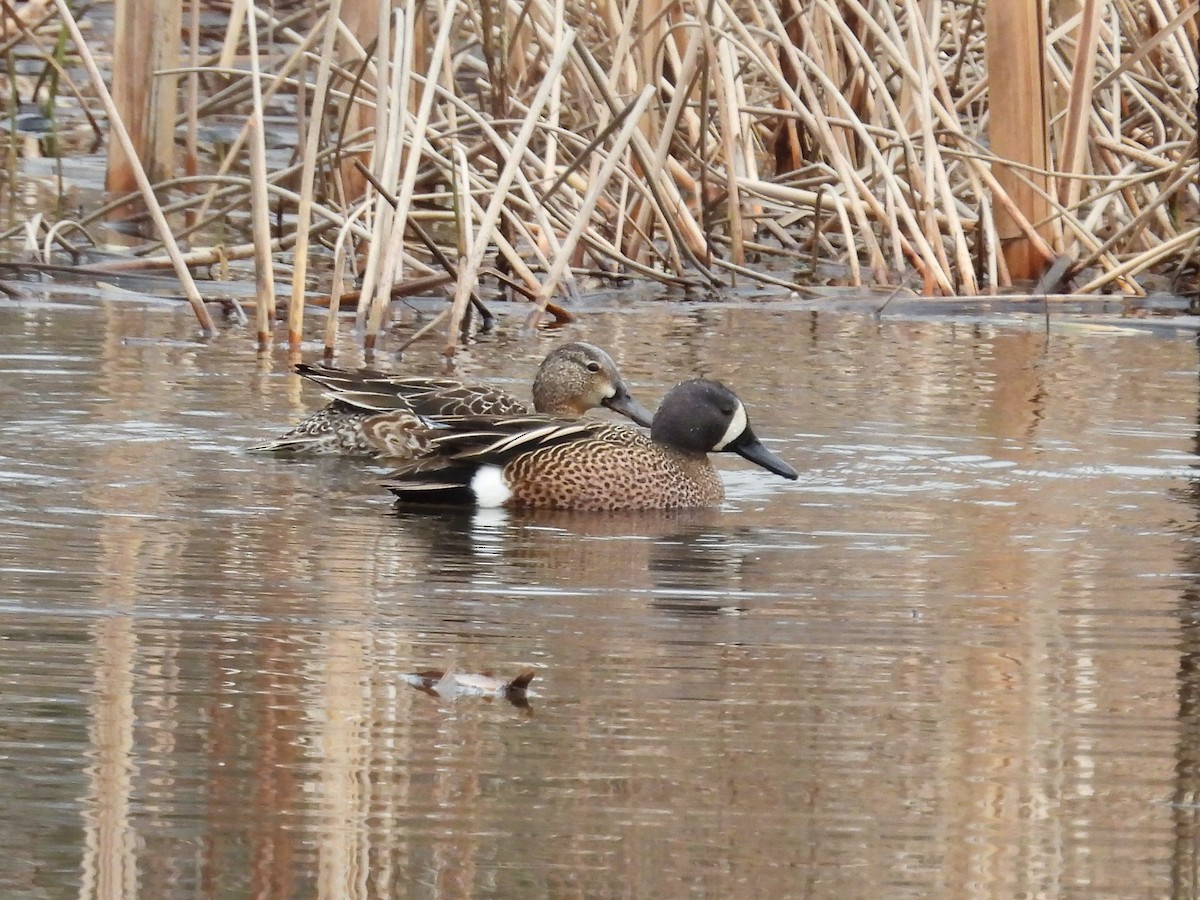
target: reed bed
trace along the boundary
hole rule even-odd
[[[449,348],[496,291],[530,301],[530,323],[566,316],[583,278],[651,278],[688,291],[752,285],[803,292],[816,285],[905,286],[927,296],[979,296],[1031,286],[1010,268],[1002,219],[1027,243],[1041,269],[1053,269],[1075,293],[1196,290],[1200,182],[1197,175],[1197,4],[1170,0],[1092,0],[1048,5],[1038,65],[1045,78],[1031,106],[1045,111],[1045,167],[1015,163],[992,150],[993,96],[1011,87],[989,83],[988,55],[1021,49],[990,46],[986,3],[943,0],[733,0],[568,4],[551,0],[431,0],[379,6],[344,0],[292,9],[237,0],[223,11],[224,30],[200,32],[196,10],[184,19],[188,108],[179,118],[187,170],[139,192],[161,243],[140,248],[138,258],[93,264],[92,268],[173,266],[188,286],[188,268],[253,259],[258,279],[258,335],[269,342],[277,309],[286,305],[288,339],[298,345],[306,306],[327,306],[326,348],[334,346],[340,311],[351,307],[368,349],[386,327],[392,299],[444,283],[451,291],[443,322]],[[62,68],[44,34],[61,22],[85,63],[90,55],[64,1],[21,8],[1,0],[0,40]],[[202,150],[204,131],[233,122],[236,133],[221,150]],[[62,228],[41,235],[47,262],[69,250]],[[131,202],[123,196],[77,223],[83,228]],[[284,129],[290,152],[268,151],[264,133]],[[291,277],[291,295],[278,305],[271,291],[275,277]],[[91,81],[90,96],[106,96],[96,71],[72,81]],[[1025,185],[1038,204],[1020,200],[1012,185]],[[107,108],[116,135],[122,112]]]

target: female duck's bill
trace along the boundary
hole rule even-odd
[[[584,420],[572,423],[533,417],[522,419],[467,419],[457,422],[441,422],[420,434],[425,443],[418,457],[400,466],[384,484],[406,502],[463,503],[494,507],[605,510],[714,506],[724,499],[724,487],[707,454],[731,451],[774,473],[790,479],[798,478],[796,471],[762,444],[751,428],[744,406],[732,391],[717,382],[694,379],[669,391],[653,420],[650,436],[624,425]]]

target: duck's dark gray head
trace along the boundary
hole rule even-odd
[[[610,355],[598,347],[584,342],[572,342],[555,349],[543,362],[534,381],[533,394],[536,411],[547,414],[575,418],[598,406],[603,406],[626,416],[639,424],[649,427],[653,415],[633,398],[616,365]]]
[[[697,379],[678,384],[664,397],[654,418],[651,430],[652,440],[688,453],[733,452],[778,475],[795,480],[799,473],[764,446],[753,432],[744,406],[734,392],[715,380]]]

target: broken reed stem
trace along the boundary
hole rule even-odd
[[[1084,0],[1080,14],[1081,20],[1075,51],[1075,71],[1070,83],[1070,92],[1066,112],[1065,135],[1059,167],[1066,174],[1083,173],[1087,146],[1087,133],[1092,122],[1094,75],[1099,40],[1101,7],[1098,0]],[[1060,196],[1064,206],[1070,208],[1077,205],[1084,183],[1082,179],[1069,178],[1064,183]]]

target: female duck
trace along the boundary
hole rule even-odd
[[[328,366],[299,364],[297,372],[327,389],[330,403],[276,440],[251,449],[294,454],[330,454],[408,457],[410,451],[401,426],[411,412],[432,421],[452,416],[522,416],[532,412],[526,403],[498,388],[441,378],[403,376],[365,369],[353,371]],[[648,428],[652,415],[633,398],[612,357],[597,346],[575,341],[553,350],[540,365],[532,389],[534,411],[564,419],[576,419],[595,407],[607,407]]]

